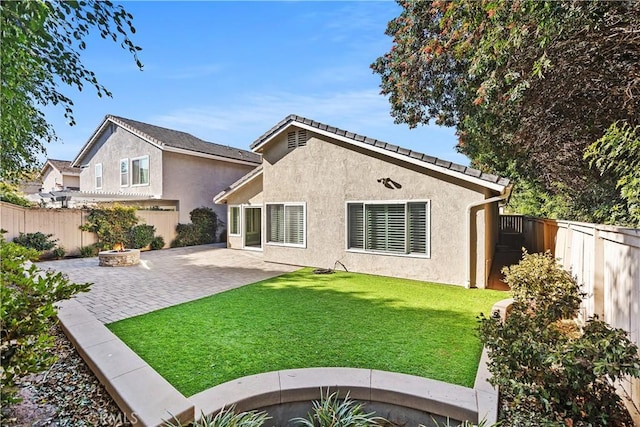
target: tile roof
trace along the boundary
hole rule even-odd
[[[253,152],[215,143],[204,141],[188,133],[161,127],[117,116],[108,115],[107,118],[124,127],[136,131],[165,146],[232,159],[253,162],[257,164],[261,162],[261,156]]]
[[[47,163],[50,163],[54,167],[63,173],[76,174],[81,174],[82,169],[78,167],[71,167],[72,162],[65,160],[47,159]]]
[[[251,149],[255,150],[265,142],[291,124],[298,123],[346,138],[358,143],[368,144],[373,147],[385,150],[424,163],[427,168],[430,165],[436,166],[493,184],[505,187],[509,185],[509,179],[486,173],[470,167],[439,159],[416,151],[403,148],[386,142],[350,132],[334,127],[303,117],[297,115],[291,114],[277,124],[261,136],[251,144]]]

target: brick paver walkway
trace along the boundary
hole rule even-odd
[[[91,292],[80,294],[75,298],[104,324],[196,299],[276,276],[300,268],[293,266],[263,262],[261,252],[235,250],[217,247],[213,245],[204,245],[191,247],[142,252],[140,265],[129,267],[98,267],[98,258],[82,258],[38,263],[41,269],[52,269],[65,273],[73,282],[93,282]]]

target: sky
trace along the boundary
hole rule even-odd
[[[81,92],[67,86],[61,90],[73,100],[76,126],[68,126],[61,107],[47,107],[44,113],[62,141],[47,145],[47,157],[71,161],[108,113],[189,133],[206,141],[248,149],[251,143],[289,114],[297,114],[323,123],[468,166],[468,159],[455,151],[456,139],[453,129],[431,125],[410,129],[406,124],[394,124],[387,98],[380,94],[380,77],[371,71],[370,64],[391,49],[392,39],[384,34],[388,22],[400,14],[401,8],[393,1],[300,1],[220,2],[216,1],[176,2],[137,1],[120,3],[134,16],[133,22],[136,32],[131,40],[143,49],[138,56],[144,65],[143,71],[138,70],[132,56],[118,44],[93,35],[86,40],[88,48],[80,54],[84,65],[95,72],[100,83],[113,93],[113,98],[99,98],[90,86]]]

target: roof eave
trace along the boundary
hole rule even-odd
[[[228,162],[232,163],[252,166],[256,166],[260,164],[260,162],[258,162],[247,160],[236,159],[228,157],[221,156],[190,150],[165,145],[165,146],[161,148],[165,151],[205,158]]]
[[[449,176],[496,191],[500,193],[504,192],[509,182],[503,185],[499,182],[492,182],[460,172],[455,171],[436,164],[429,163],[403,154],[395,153],[386,149],[362,142],[356,140],[336,133],[327,131],[289,118],[289,119],[273,130],[271,134],[258,144],[251,148],[255,152],[262,152],[267,144],[268,144],[276,138],[284,131],[291,126],[295,126],[319,134],[368,150],[434,171]]]
[[[264,170],[260,169],[257,173],[254,169],[241,178],[235,183],[240,182],[235,188],[233,183],[229,188],[222,191],[213,197],[213,202],[217,204],[225,204],[229,196],[234,193],[241,188],[243,188],[248,184],[253,181],[258,177],[262,176]],[[247,179],[248,174],[253,176],[249,176]]]

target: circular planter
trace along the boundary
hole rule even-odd
[[[140,261],[140,250],[136,249],[126,249],[121,251],[112,250],[99,252],[98,256],[99,260],[99,266],[112,267],[121,267],[138,265]]]

